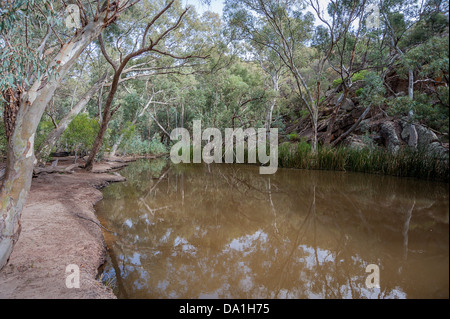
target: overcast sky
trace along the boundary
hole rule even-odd
[[[222,0],[211,0],[211,2],[209,6],[204,4],[202,4],[200,0],[183,0],[184,4],[195,5],[197,12],[200,14],[208,10],[220,14],[220,16],[222,16],[222,12],[224,5],[224,1]]]
[[[224,0],[211,0],[211,1],[210,5],[206,5],[201,3],[201,0],[183,0],[184,4],[189,5],[193,5],[195,6],[198,13],[201,14],[206,11],[209,10],[218,13],[221,17],[224,5]],[[326,11],[327,4],[331,1],[328,0],[319,0],[321,10],[322,10]],[[312,9],[307,10],[310,11],[314,14],[315,17],[315,11],[314,13]],[[319,22],[317,18],[316,19],[316,24],[320,23]]]

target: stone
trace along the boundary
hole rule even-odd
[[[439,140],[436,134],[430,130],[421,125],[416,125],[416,129],[418,137],[418,143],[417,141],[418,148],[428,148],[431,144],[435,142],[439,142]]]
[[[341,109],[345,110],[346,111],[351,111],[356,107],[354,102],[351,99],[347,98],[341,107]]]
[[[410,134],[410,130],[409,126],[405,125],[404,127],[403,125],[403,131],[402,129],[401,136],[402,140],[406,142],[407,141],[409,140]]]
[[[401,142],[397,134],[396,127],[395,129],[395,124],[392,122],[388,121],[381,124],[380,129],[380,133],[381,135],[384,139],[386,148],[390,151],[394,153],[398,152],[400,148]]]
[[[444,158],[448,156],[449,152],[450,151],[446,148],[442,146],[440,142],[434,142],[430,144],[427,149],[429,153],[430,153],[440,158]]]
[[[409,128],[409,135],[408,144],[410,147],[417,148],[418,142],[418,135],[417,130],[415,126],[416,125],[410,125]]]
[[[345,140],[345,144],[350,148],[359,150],[367,148],[373,148],[374,144],[374,142],[371,138],[371,137],[367,135],[363,136],[359,136],[354,134],[350,134]]]
[[[370,119],[365,119],[360,122],[358,129],[360,132],[365,133],[369,132],[371,127],[370,122],[371,122]]]

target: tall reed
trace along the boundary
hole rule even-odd
[[[301,142],[297,144],[283,143],[279,148],[279,166],[287,168],[322,170],[349,171],[389,175],[401,177],[412,177],[429,180],[448,181],[449,177],[449,161],[448,156],[443,158],[423,150],[410,149],[406,147],[394,153],[382,148],[366,148],[358,149],[341,146],[342,147],[319,147],[318,152],[312,152],[311,147],[306,142]]]

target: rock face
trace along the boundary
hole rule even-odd
[[[342,143],[353,148],[378,147],[384,147],[390,151],[396,153],[403,147],[407,147],[416,148],[434,154],[440,158],[447,158],[449,153],[448,144],[442,144],[438,136],[431,130],[424,126],[417,123],[411,124],[407,116],[399,118],[388,115],[386,106],[378,106],[371,109],[361,121],[358,126],[346,138],[342,140]],[[343,102],[336,116],[331,135],[331,141],[335,140],[352,128],[366,110],[366,106],[360,104],[360,101],[356,93],[358,89],[364,87],[364,83],[355,82],[350,91],[347,98]],[[330,121],[333,117],[333,112],[343,94],[340,88],[330,89],[326,92],[326,97],[330,99],[327,105],[322,107],[319,113],[318,132],[318,137],[320,144],[327,140]],[[307,118],[303,118],[286,129],[287,134],[294,132],[307,141],[311,141],[313,132],[311,128],[311,121]]]
[[[420,125],[416,125],[417,136],[418,140],[417,147],[426,151],[434,154],[439,157],[443,157],[448,156],[449,150],[443,146],[439,141],[438,137],[434,132],[429,129],[425,127]]]
[[[341,109],[347,111],[351,111],[356,107],[354,102],[351,99],[347,98],[341,107]]]
[[[399,122],[402,127],[401,138],[404,141],[410,146],[414,146],[421,150],[431,153],[433,153],[439,157],[445,157],[449,152],[448,148],[444,147],[440,142],[438,136],[431,130],[421,125],[414,125],[415,131],[411,129],[411,125],[407,121],[402,119]]]
[[[402,144],[400,139],[397,133],[397,130],[395,125],[393,121],[389,121],[382,123],[380,126],[380,133],[382,137],[383,137],[385,141],[385,145],[387,149],[394,153],[397,153],[400,149],[401,144]]]
[[[370,148],[373,146],[368,143],[367,144],[367,140],[364,140],[362,137],[355,134],[350,134],[345,140],[345,145],[353,149],[361,149]]]
[[[428,148],[431,144],[435,142],[439,142],[439,140],[436,134],[430,130],[420,125],[417,125],[416,128],[418,136],[418,148]]]

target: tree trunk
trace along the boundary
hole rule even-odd
[[[110,153],[111,156],[115,156],[117,152],[117,151],[121,144],[124,136],[125,134],[125,132],[121,133],[118,139],[114,145],[113,146]],[[137,118],[135,118],[131,123],[132,126],[136,124]]]
[[[95,160],[103,142],[109,122],[113,115],[120,105],[114,110],[110,110],[114,100],[115,94],[117,92],[120,79],[123,70],[130,58],[129,58],[123,62],[119,68],[115,69],[115,71],[111,87],[104,107],[102,119],[99,132],[94,142],[94,144],[84,168],[88,171],[92,171]]]
[[[266,123],[265,127],[266,131],[267,140],[270,140],[270,131],[271,125],[273,118],[273,110],[275,106],[275,99],[267,109],[266,114]]]
[[[314,108],[313,112],[311,115],[312,130],[313,129],[311,144],[312,148],[312,152],[315,153],[317,152],[318,148],[318,112],[317,108]]]
[[[4,105],[3,118],[5,129],[5,134],[8,141],[9,141],[13,133],[15,125],[16,118],[20,107],[20,98],[21,92],[19,91],[14,92],[11,90],[6,90],[3,95],[3,96],[7,102]]]
[[[271,141],[270,140],[270,130],[273,119],[273,111],[276,105],[277,99],[277,97],[274,97],[273,101],[272,99],[272,104],[267,108],[266,119],[266,130],[267,140]],[[277,73],[274,75],[272,75],[272,79],[274,91],[278,94],[279,90],[279,74]]]
[[[52,150],[56,143],[75,117],[84,110],[86,106],[92,97],[99,89],[103,84],[106,78],[106,72],[105,75],[90,88],[85,94],[71,110],[59,123],[57,127],[49,134],[44,142],[36,153],[36,157],[39,162],[45,161],[50,154]]]
[[[124,133],[121,133],[119,137],[115,144],[113,146],[110,153],[110,156],[115,156],[117,152],[118,148],[121,144],[124,136]]]
[[[325,139],[324,144],[328,146],[331,142],[331,137],[336,119],[339,111],[342,106],[345,102],[347,98],[349,89],[351,89],[344,86],[344,92],[341,94],[336,103],[335,109],[334,109],[328,125],[327,131],[325,135]]]
[[[1,190],[0,236],[0,270],[6,264],[19,237],[21,229],[21,224],[20,222],[22,210],[30,188],[34,163],[33,149],[34,145],[34,133],[37,127],[37,121],[23,115],[26,111],[21,104],[22,109],[18,114],[15,128],[8,147],[8,153],[6,170],[5,175]],[[24,106],[29,110],[30,106]]]
[[[88,159],[84,168],[88,171],[92,171],[95,160],[98,153],[99,152],[103,142],[104,137],[105,137],[108,125],[112,115],[109,110],[105,109],[99,132],[94,142],[94,144],[90,153]]]
[[[415,112],[411,109],[409,113],[410,127],[410,134],[408,144],[410,147],[417,148],[418,142],[418,134],[415,126],[413,122],[414,113]],[[411,68],[411,70],[409,70],[409,80],[408,91],[408,95],[411,100],[414,100],[414,72]]]
[[[90,23],[76,36],[63,46],[50,65],[50,67],[56,67],[55,72],[58,76],[47,79],[43,75],[35,81],[28,91],[23,92],[20,102],[20,107],[16,118],[14,130],[9,142],[5,177],[1,186],[0,201],[0,269],[4,267],[19,237],[21,228],[20,220],[22,212],[31,184],[33,168],[35,162],[34,149],[34,139],[37,127],[44,111],[60,83],[81,53],[92,40],[98,36],[105,26],[102,17],[96,21]]]
[[[409,77],[408,94],[409,97],[412,101],[414,98],[414,72],[411,68],[411,70],[409,70]]]
[[[184,103],[182,100],[181,107],[181,128],[184,128],[184,120],[185,114]]]
[[[315,154],[317,152],[318,148],[318,135],[317,120],[313,120],[313,131],[312,146],[312,150]]]

